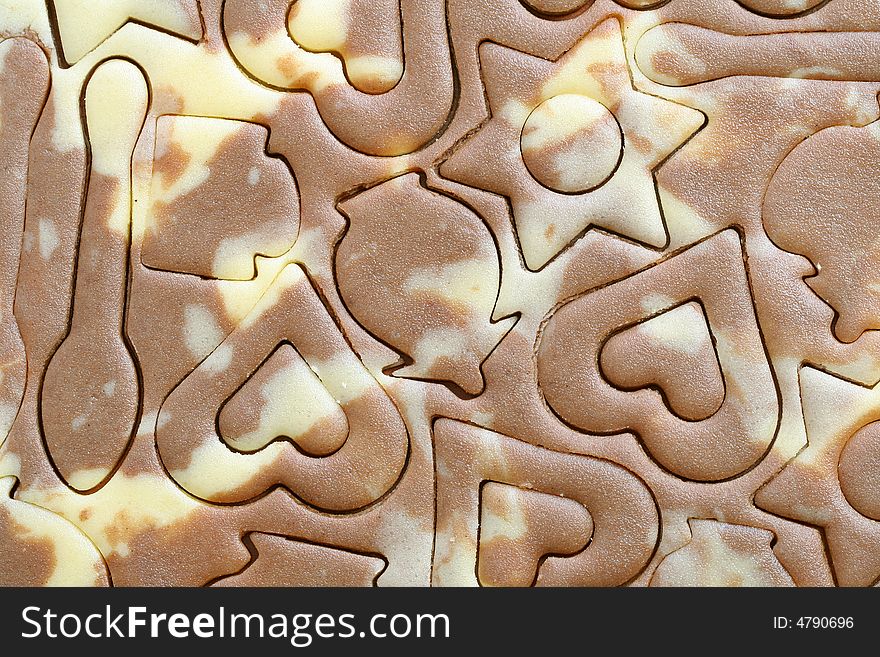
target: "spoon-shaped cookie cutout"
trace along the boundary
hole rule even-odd
[[[864,31],[792,32],[746,35],[730,34],[687,23],[669,22],[650,28],[638,42],[635,51],[635,60],[640,71],[653,81],[668,86],[688,86],[736,76],[751,76],[860,82],[876,81],[880,67],[880,38],[876,32]]]
[[[125,60],[109,60],[96,68],[86,85],[84,103],[87,138],[91,151],[91,164],[80,237],[70,331],[49,363],[43,385],[41,412],[47,448],[60,475],[75,489],[85,491],[100,485],[113,471],[130,440],[138,412],[139,400],[138,378],[132,354],[123,336],[131,230],[131,161],[135,144],[144,122],[149,100],[148,87],[141,70]]]

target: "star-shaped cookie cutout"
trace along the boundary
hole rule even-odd
[[[539,270],[590,227],[599,227],[656,248],[663,248],[669,239],[659,204],[654,173],[659,166],[706,122],[702,112],[634,89],[619,21],[611,17],[595,27],[555,63],[489,42],[480,47],[481,66],[491,118],[441,165],[441,174],[450,179],[508,197],[525,263],[531,270]]]
[[[880,577],[880,463],[877,458],[880,435],[880,384],[870,388],[859,386],[809,367],[803,367],[800,374],[801,392],[808,445],[756,494],[755,503],[760,508],[783,517],[809,524],[823,529],[837,582],[844,586],[864,586],[874,584]]]
[[[200,39],[202,32],[197,0],[52,0],[52,4],[61,39],[64,58],[70,66],[93,50],[129,21],[145,24],[193,40]]]

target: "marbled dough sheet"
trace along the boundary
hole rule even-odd
[[[871,586],[880,574],[880,0],[0,0],[0,581],[3,585],[190,586]]]

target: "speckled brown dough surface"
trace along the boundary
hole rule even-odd
[[[880,576],[880,0],[106,0],[87,10],[80,0],[17,0],[0,9],[0,585],[153,586],[873,586]]]

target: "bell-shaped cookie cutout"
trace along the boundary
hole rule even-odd
[[[255,256],[276,257],[290,249],[297,237],[299,228],[299,195],[292,171],[284,160],[266,153],[268,130],[264,126],[242,121],[188,116],[162,116],[157,121],[156,146],[150,192],[149,219],[144,235],[141,258],[144,264],[152,268],[228,280],[250,280],[256,276]]]
[[[338,208],[351,223],[337,250],[335,267],[340,294],[351,313],[370,333],[402,354],[406,365],[394,371],[396,376],[449,383],[471,396],[481,393],[485,385],[480,366],[517,321],[512,317],[495,322],[492,318],[500,283],[500,258],[489,228],[473,211],[457,201],[422,186],[418,174],[408,174],[383,183],[340,203]]]
[[[0,481],[0,587],[23,587],[52,586],[76,587],[109,585],[108,572],[102,555],[92,541],[73,524],[59,515],[35,505],[14,499],[11,495],[16,483],[15,477],[2,477]]]
[[[254,533],[249,536],[255,552],[252,562],[241,572],[217,581],[213,586],[228,587],[365,587],[374,586],[377,578],[386,569],[387,563],[381,558],[339,548],[305,542],[291,537],[260,533]]]
[[[615,333],[605,344],[600,355],[600,365],[603,373],[611,384],[623,390],[633,390],[649,387],[658,389],[676,415],[686,420],[697,421],[711,417],[720,407],[724,398],[724,383],[708,324],[699,302],[690,302],[667,311]]]
[[[478,577],[482,586],[531,586],[535,581],[541,561],[547,555],[563,556],[577,553],[587,545],[593,533],[593,521],[587,509],[577,502],[561,496],[490,481],[484,484],[481,491],[480,521],[478,555]]]
[[[790,587],[796,585],[771,548],[776,538],[770,530],[747,526],[730,524],[711,519],[690,519],[689,523],[693,539],[685,546],[667,555],[660,563],[650,581],[650,586],[699,587]]]
[[[224,405],[218,417],[220,434],[230,446],[241,451],[255,451],[261,449],[274,440],[282,437],[290,440],[306,453],[315,456],[325,456],[342,446],[348,434],[348,422],[343,410],[314,372],[291,344],[285,342],[277,348],[260,367]]]

